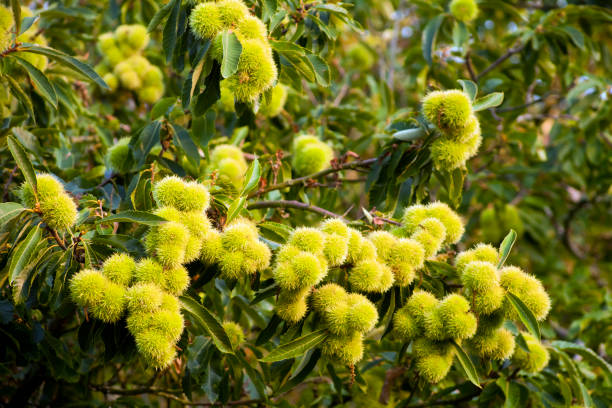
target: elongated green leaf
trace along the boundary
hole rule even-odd
[[[19,243],[15,251],[12,256],[9,271],[9,282],[11,285],[26,266],[31,258],[36,247],[42,236],[40,227],[34,226],[23,241]]]
[[[512,248],[517,238],[517,234],[512,228],[500,245],[499,252],[498,268],[501,268],[504,264],[509,255]]]
[[[259,162],[257,158],[255,158],[250,165],[246,174],[245,181],[243,188],[240,194],[242,196],[246,196],[255,189],[256,189],[259,184],[260,179],[261,175],[261,167]]]
[[[577,354],[581,356],[586,360],[595,365],[600,367],[605,373],[608,378],[612,379],[612,365],[607,362],[591,349],[579,344],[565,341],[558,340],[552,342],[551,345],[552,346],[569,353]]]
[[[300,364],[292,375],[290,379],[278,390],[278,393],[282,393],[290,390],[301,383],[310,373],[315,368],[316,364],[319,360],[322,352],[318,349],[311,350],[306,353]]]
[[[176,136],[174,140],[185,152],[189,161],[197,168],[200,163],[200,155],[198,149],[196,145],[191,137],[190,133],[184,128],[178,125],[174,124],[172,126],[175,132]]]
[[[24,263],[24,267],[13,277],[12,286],[13,299],[16,304],[21,304],[27,300],[30,290],[33,277],[36,276],[40,262],[47,256],[52,249],[48,244],[46,240],[39,240],[31,254]]]
[[[415,128],[405,129],[393,134],[393,137],[398,140],[405,141],[412,141],[417,140],[425,136],[426,132],[420,127]]]
[[[233,351],[231,343],[226,333],[218,319],[197,301],[187,296],[181,296],[180,301],[183,309],[191,316],[208,332],[217,348],[224,353],[233,354]]]
[[[166,61],[168,64],[172,58],[173,53],[177,42],[177,28],[179,16],[179,12],[181,0],[174,0],[171,2],[172,6],[170,13],[163,30],[163,49]]]
[[[37,192],[37,187],[36,174],[23,146],[21,144],[12,134],[7,137],[7,144],[16,163],[24,175],[24,177],[29,184],[31,185],[35,192]]]
[[[17,81],[9,75],[3,76],[8,82],[10,87],[14,95],[25,108],[28,114],[35,123],[36,121],[32,102],[30,98],[21,87]]]
[[[13,202],[8,202],[4,203],[0,203],[0,226],[11,220],[23,212],[25,208],[21,204]]]
[[[470,382],[471,382],[478,387],[481,388],[479,381],[478,375],[475,367],[472,361],[462,348],[461,346],[454,341],[452,343],[455,348],[457,353],[457,357],[459,361],[461,366]]]
[[[438,32],[443,21],[445,17],[445,14],[440,14],[430,20],[426,26],[423,32],[422,37],[422,47],[423,55],[428,65],[432,65],[433,61],[433,55],[436,43]]]
[[[234,33],[226,30],[222,34],[222,38],[223,56],[221,66],[221,73],[224,79],[232,75],[237,71],[239,61],[242,50],[242,45]]]
[[[54,88],[45,75],[37,68],[29,62],[21,58],[16,54],[11,54],[15,61],[25,69],[33,83],[35,88],[41,95],[46,100],[57,110],[58,98]]]
[[[269,354],[260,360],[263,362],[272,362],[279,361],[303,355],[309,350],[315,347],[324,341],[327,336],[327,332],[322,329],[310,333],[288,342],[280,345],[272,350]]]
[[[504,95],[502,92],[494,92],[476,100],[473,106],[474,111],[480,111],[491,108],[499,106],[503,103]]]
[[[159,117],[170,113],[170,108],[176,103],[177,99],[176,97],[167,97],[163,98],[156,103],[151,110],[150,115],[150,119],[153,120],[157,119]]]
[[[512,303],[518,314],[520,319],[531,334],[539,340],[541,339],[540,329],[537,320],[532,312],[518,297],[508,291],[506,294],[507,299]]]
[[[154,226],[160,225],[168,221],[163,218],[148,212],[131,210],[127,210],[116,214],[114,214],[96,221],[96,224],[104,223],[117,222],[132,222],[145,225]]]
[[[19,35],[23,34],[24,33],[38,20],[38,16],[32,16],[30,17],[25,17],[22,21],[22,26],[20,30],[19,31]]]
[[[244,207],[247,197],[243,196],[240,197],[233,201],[229,208],[227,213],[226,224],[228,224],[239,215],[240,212]]]
[[[573,387],[575,392],[580,396],[580,401],[584,407],[589,407],[589,408],[594,406],[592,399],[587,389],[582,381],[580,374],[577,368],[574,363],[565,352],[554,347],[548,348],[555,353],[563,363],[569,376],[569,379]]]
[[[317,55],[313,54],[308,54],[307,57],[310,61],[314,69],[315,77],[318,84],[324,87],[329,87],[331,82],[331,73],[328,65],[326,61]]]
[[[169,3],[160,8],[153,17],[149,23],[147,27],[147,32],[152,32],[170,12],[173,6],[173,2],[169,2]]]
[[[42,47],[37,45],[25,43],[21,45],[20,50],[21,51],[39,54],[47,56],[81,74],[92,80],[104,89],[108,90],[109,88],[102,78],[98,75],[92,67],[58,50],[46,47]]]
[[[17,0],[11,0],[11,6],[14,19],[15,29],[16,34],[21,32],[21,9],[20,2]]]
[[[469,95],[471,100],[474,101],[478,92],[478,88],[477,84],[470,80],[464,80],[462,79],[457,81],[462,87],[465,93]]]

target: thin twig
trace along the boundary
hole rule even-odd
[[[484,76],[497,67],[513,55],[519,53],[525,48],[526,44],[521,44],[509,49],[506,53],[501,56],[482,71],[476,75],[476,83]]]
[[[282,189],[296,185],[303,184],[308,184],[311,180],[323,177],[329,174],[335,173],[344,170],[352,170],[361,167],[368,167],[380,158],[371,158],[369,159],[359,160],[351,162],[339,164],[336,166],[310,175],[293,179],[287,180],[281,183],[271,185],[250,194],[247,198],[251,198],[272,191]]]
[[[276,200],[274,201],[261,201],[252,203],[248,205],[247,209],[249,210],[267,208],[291,208],[300,209],[320,214],[321,215],[336,218],[343,218],[342,215],[338,214],[322,208],[309,204],[298,201],[292,200]]]

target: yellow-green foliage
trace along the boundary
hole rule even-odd
[[[106,155],[109,166],[112,170],[120,174],[128,173],[131,167],[129,162],[130,150],[129,144],[130,140],[130,137],[125,137],[118,140],[116,144],[109,148]],[[111,84],[108,85],[112,88]]]
[[[229,90],[228,84],[226,80],[222,80],[220,83],[220,98],[218,103],[225,111],[230,112],[235,112],[235,104],[234,95],[230,88]]]
[[[413,351],[415,358],[415,367],[420,376],[431,383],[436,383],[443,379],[448,373],[452,364],[454,356],[454,349],[448,342],[435,342],[422,338],[414,340],[413,347]]]
[[[528,352],[517,346],[512,357],[512,362],[524,370],[530,373],[536,373],[542,371],[548,364],[550,356],[548,350],[533,336],[525,332],[521,332],[529,350]]]
[[[300,176],[309,175],[326,169],[331,166],[330,162],[333,157],[333,150],[325,143],[314,136],[310,135],[301,135],[294,140],[292,148],[292,167],[296,174]]]
[[[473,20],[477,17],[479,11],[478,6],[475,0],[452,0],[449,6],[450,11],[453,16],[458,20],[465,22],[469,22]]]
[[[102,267],[102,272],[110,281],[123,286],[127,286],[131,283],[136,267],[135,261],[127,254],[121,253],[117,253],[106,259]]]
[[[169,221],[158,226],[151,227],[145,239],[145,247],[150,255],[155,257],[164,267],[171,268],[179,266],[185,262],[185,250],[190,238],[189,232],[185,226],[177,222]]]
[[[434,166],[440,170],[448,171],[465,166],[466,161],[477,153],[482,140],[480,125],[474,114],[470,98],[467,94],[459,90],[450,90],[446,91],[432,91],[423,100],[423,113],[429,122],[435,125],[440,132],[440,136],[431,144],[430,151]]]
[[[398,238],[390,233],[385,231],[376,231],[368,234],[368,239],[374,244],[378,256],[393,272],[395,284],[399,286],[408,286],[414,279],[416,270],[423,266],[425,253],[422,245],[413,239],[403,238]]]
[[[494,266],[496,265],[499,257],[497,249],[489,244],[480,243],[472,249],[464,251],[458,254],[455,260],[455,264],[458,272],[462,274],[469,263],[475,261],[480,261],[487,262]]]
[[[157,311],[160,307],[163,299],[163,292],[160,287],[152,283],[136,283],[127,290],[127,306],[130,313],[149,313]]]
[[[31,185],[26,182],[22,185],[20,192],[21,199],[25,207],[40,210],[42,220],[51,228],[58,230],[64,230],[74,225],[77,218],[77,209],[76,205],[72,199],[66,192],[62,184],[51,175],[45,173],[36,175],[37,183],[37,192],[36,195]]]
[[[211,151],[210,160],[209,171],[217,171],[219,179],[233,185],[238,190],[242,185],[244,176],[247,170],[248,166],[242,152],[238,147],[231,145],[218,145]]]
[[[474,337],[469,340],[468,343],[471,349],[481,357],[496,360],[504,360],[511,357],[515,350],[515,341],[511,332],[504,328],[499,328],[482,332],[482,334],[479,326],[479,329]]]
[[[153,196],[156,202],[160,206],[168,206],[173,207],[181,211],[204,211],[209,207],[210,195],[207,188],[196,181],[186,182],[180,178],[175,176],[168,176],[154,184],[153,190]]]
[[[322,347],[322,354],[332,359],[337,359],[344,364],[350,366],[355,364],[363,358],[363,334],[359,332],[355,332],[350,334],[342,336],[334,335],[329,335],[325,340]]]
[[[106,80],[112,93],[120,87],[136,92],[140,101],[153,104],[162,97],[165,89],[162,70],[151,64],[147,58],[141,54],[149,42],[149,37],[146,27],[138,24],[133,25],[120,25],[114,32],[104,33],[98,37],[98,49],[103,57],[103,62],[96,67],[97,72]]]
[[[524,272],[520,268],[513,266],[508,266],[500,269],[500,281],[502,288],[518,297],[533,313],[538,321],[545,320],[551,307],[550,299],[540,281],[535,277]],[[504,300],[503,309],[507,317],[514,320],[518,319],[518,314],[508,300]]]
[[[372,329],[378,320],[378,313],[376,308],[365,296],[355,293],[348,293],[340,286],[333,284],[326,284],[315,292],[313,301],[313,305],[315,309],[321,316],[329,331],[339,336],[346,336],[354,332],[366,333]]]
[[[161,288],[164,284],[164,271],[162,266],[158,262],[151,258],[144,258],[136,264],[133,276],[135,283],[151,283],[155,284]]]
[[[497,243],[501,241],[510,230],[510,229],[514,229],[519,237],[524,233],[524,225],[519,215],[518,210],[513,204],[507,204],[500,208],[497,208],[493,206],[488,207],[482,211],[479,217],[482,236],[483,240],[487,242]]]
[[[222,277],[233,280],[262,271],[269,266],[271,255],[269,248],[263,243],[258,240],[257,229],[253,223],[245,219],[238,219],[225,228],[221,236],[221,251],[218,257],[218,262]]]
[[[264,24],[255,16],[251,15],[247,6],[240,0],[223,0],[215,3],[211,2],[198,4],[193,10],[190,17],[190,27],[195,36],[199,38],[213,40],[212,53],[213,57],[221,62],[222,55],[221,32],[227,30],[235,32],[242,48],[236,72],[225,80],[225,85],[237,101],[250,103],[256,100],[264,92],[273,86],[277,78],[277,69],[273,59],[270,45],[267,38],[267,30]]]
[[[1,5],[0,6],[0,51],[3,51],[11,46],[11,28],[13,24],[13,16],[11,10]]]
[[[94,317],[105,322],[112,323],[120,319],[124,312],[126,303],[125,290],[123,286],[112,282],[100,272],[95,270],[86,269],[79,272],[72,277],[70,281],[70,287],[71,297],[76,304],[89,309]]]
[[[233,349],[235,350],[239,348],[245,340],[244,332],[242,328],[238,323],[230,321],[225,321],[222,325],[229,339]]]
[[[273,271],[273,275],[275,280],[281,289],[290,291],[316,285],[326,276],[327,272],[325,263],[321,261],[320,257],[306,251],[302,251],[291,245],[287,245],[282,247],[277,256],[278,260]]]
[[[349,228],[348,250],[347,255],[346,262],[350,264],[355,264],[361,260],[371,259],[377,256],[376,248],[372,242],[364,237],[359,231]]]
[[[365,259],[356,263],[349,273],[348,281],[352,290],[362,292],[384,293],[392,287],[395,279],[392,270],[386,265],[373,258],[371,259]]]
[[[376,62],[376,57],[370,49],[362,43],[358,42],[349,47],[347,54],[350,63],[350,67],[365,72],[369,71]]]
[[[307,299],[310,293],[311,289],[310,287],[294,291],[280,291],[276,304],[275,309],[276,314],[282,319],[291,323],[295,323],[301,320],[306,315],[308,308]]]
[[[75,303],[81,307],[92,307],[101,297],[109,281],[103,274],[96,270],[84,269],[73,276],[70,281],[70,289],[71,297]]]
[[[267,117],[274,117],[280,114],[286,102],[288,93],[285,85],[279,83],[272,88],[269,98],[263,98],[262,103],[258,112],[260,115]],[[232,107],[233,105],[233,99],[232,101]]]
[[[406,208],[402,218],[402,227],[398,232],[404,236],[408,236],[416,239],[414,235],[422,240],[426,241],[427,236],[423,237],[425,234],[419,231],[425,230],[432,238],[428,238],[435,243],[440,240],[443,231],[442,245],[448,245],[457,243],[461,238],[464,232],[464,226],[460,216],[451,209],[447,204],[440,202],[433,202],[425,206],[418,204]],[[441,223],[443,227],[432,221],[431,219],[435,219]]]

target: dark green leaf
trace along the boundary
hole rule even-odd
[[[34,85],[35,89],[56,109],[57,109],[58,98],[54,88],[45,75],[37,68],[29,62],[21,58],[18,55],[14,54],[12,56],[18,64],[22,66],[27,72]]]
[[[579,344],[560,340],[555,340],[550,345],[566,352],[571,353],[577,354],[581,356],[586,360],[595,365],[600,367],[605,373],[608,378],[612,379],[612,366],[591,349]]]
[[[426,61],[431,66],[433,62],[433,55],[436,45],[436,41],[439,29],[445,17],[445,14],[440,14],[430,20],[423,31],[422,38],[422,45],[423,55]]]
[[[476,97],[478,92],[478,88],[477,84],[470,80],[458,80],[458,81],[461,85],[465,93],[467,93],[472,101],[474,101]]]
[[[33,255],[34,251],[42,236],[40,227],[34,226],[23,241],[19,243],[12,256],[9,268],[9,283],[13,284],[16,278],[27,265]]]
[[[15,28],[15,32],[20,34],[21,30],[21,6],[19,1],[17,0],[11,0],[11,6],[14,20]]]
[[[471,382],[478,387],[481,388],[478,377],[478,374],[474,365],[472,361],[462,348],[462,347],[453,340],[452,343],[455,348],[457,353],[457,357],[459,361],[461,366],[470,382]]]
[[[224,353],[233,354],[233,351],[231,343],[226,333],[218,319],[197,301],[187,296],[181,296],[180,301],[183,309],[191,316],[208,332],[217,348]]]
[[[151,110],[150,117],[151,120],[154,120],[161,116],[164,116],[170,113],[171,106],[172,108],[178,99],[175,97],[165,97],[160,100],[155,104]]]
[[[127,210],[116,214],[114,214],[96,221],[96,224],[104,223],[119,222],[132,222],[145,225],[154,226],[158,226],[168,221],[163,218],[148,212],[139,211],[131,210]]]
[[[13,94],[25,108],[32,120],[37,121],[34,114],[34,110],[32,102],[30,98],[24,91],[16,80],[9,75],[7,75],[2,77],[8,81],[9,85],[13,92]]]
[[[23,146],[21,144],[12,134],[7,137],[7,144],[16,163],[22,172],[26,180],[32,187],[35,192],[37,192],[37,185],[36,174]]]
[[[172,0],[172,6],[169,17],[163,30],[163,49],[166,61],[168,64],[171,60],[173,55],[177,40],[177,29],[181,0]]]
[[[540,329],[537,320],[532,312],[518,297],[511,293],[507,292],[505,297],[509,300],[516,310],[518,314],[520,319],[532,335],[539,340],[541,339]]]
[[[272,362],[279,361],[303,355],[309,350],[315,347],[324,341],[327,336],[327,332],[322,329],[307,334],[276,347],[266,356],[259,360],[263,362]]]
[[[169,3],[160,8],[153,17],[149,23],[147,28],[148,32],[152,32],[170,12],[173,6],[173,2],[169,2]]]
[[[13,202],[7,202],[3,203],[0,203],[0,226],[11,220],[21,214],[25,209],[21,204]]]

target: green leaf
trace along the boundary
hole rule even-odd
[[[478,387],[481,388],[479,381],[478,375],[475,367],[472,361],[462,348],[462,347],[453,340],[452,343],[456,350],[458,359],[461,366],[470,382],[471,382]]]
[[[180,296],[180,301],[183,309],[191,316],[206,330],[213,340],[216,347],[222,352],[228,354],[234,354],[231,343],[226,333],[218,319],[212,314],[202,305],[194,299],[187,296]]]
[[[25,69],[33,83],[36,90],[56,109],[57,109],[58,98],[55,89],[44,74],[37,68],[29,62],[21,58],[17,54],[12,54],[11,57],[15,59],[15,61]]]
[[[485,96],[481,98],[476,99],[473,106],[474,111],[480,111],[491,108],[501,105],[504,99],[504,95],[503,92],[495,92]]]
[[[422,47],[423,55],[428,65],[432,65],[433,61],[433,54],[436,44],[437,35],[443,21],[445,17],[445,14],[440,14],[430,20],[424,29],[422,36]]]
[[[425,136],[426,134],[425,130],[420,127],[415,128],[405,129],[392,134],[396,140],[406,141],[404,142],[417,140]]]
[[[241,196],[233,201],[230,206],[227,213],[226,224],[227,225],[228,224],[239,215],[240,212],[244,207],[247,197],[243,196]]]
[[[9,284],[13,284],[17,276],[19,276],[28,263],[32,256],[36,247],[42,236],[40,227],[34,226],[30,231],[24,240],[19,243],[12,256],[9,268]]]
[[[24,211],[25,209],[21,204],[13,202],[6,202],[4,203],[0,203],[0,226],[1,226],[16,217]]]
[[[326,61],[317,55],[315,54],[308,54],[307,57],[311,63],[314,68],[315,78],[318,84],[324,87],[329,87],[331,82],[331,75],[329,67]]]
[[[23,174],[26,181],[31,185],[36,194],[37,192],[37,184],[36,175],[33,167],[30,161],[24,148],[21,144],[12,134],[7,137],[7,144],[15,161],[17,165],[21,170]]]
[[[32,102],[30,98],[21,87],[17,81],[10,75],[5,75],[7,76],[3,76],[8,82],[12,90],[13,94],[25,108],[31,118],[35,123],[36,119],[34,114],[34,110]]]
[[[101,87],[107,90],[110,88],[108,86],[104,81],[95,71],[92,67],[62,52],[55,49],[40,46],[32,44],[22,44],[19,51],[34,53],[44,55],[56,61],[61,64],[66,66],[97,83]]]
[[[171,59],[176,45],[177,39],[177,28],[179,16],[179,12],[181,0],[173,0],[170,14],[166,23],[163,30],[163,49],[166,61],[166,63],[169,63]]]
[[[465,93],[469,95],[471,100],[474,101],[476,97],[478,92],[478,88],[477,84],[470,80],[465,80],[461,79],[457,81],[462,87]]]
[[[600,367],[605,373],[608,378],[612,379],[612,365],[607,362],[592,350],[582,345],[566,341],[556,340],[551,343],[551,346],[555,347],[566,352],[571,353],[577,354],[581,356],[586,360],[595,365]]]
[[[500,268],[502,267],[507,259],[514,244],[517,238],[517,233],[512,228],[502,242],[499,249],[499,258],[497,267]]]
[[[276,347],[266,356],[259,360],[263,362],[274,362],[292,358],[303,355],[309,350],[315,347],[324,341],[327,336],[327,332],[323,329],[321,329],[307,334]]]
[[[278,391],[279,394],[291,390],[305,380],[306,378],[315,367],[321,356],[321,352],[318,348],[313,350],[309,350],[300,363],[291,377]]]
[[[159,9],[148,24],[147,29],[148,32],[152,32],[170,12],[173,6],[173,5],[172,1]]]
[[[19,36],[20,35],[24,33],[38,20],[38,16],[33,16],[29,17],[25,17],[22,21],[22,26],[19,32]]]
[[[151,110],[150,115],[150,120],[154,120],[161,116],[165,116],[165,115],[170,113],[170,108],[173,107],[177,100],[177,97],[165,97],[160,100],[155,104]]]
[[[15,32],[20,34],[21,30],[21,9],[20,2],[17,0],[11,0],[11,6],[14,19],[15,27]]]
[[[259,162],[256,157],[251,163],[246,174],[245,181],[244,185],[240,194],[242,196],[246,196],[258,187],[261,174],[261,167]]]
[[[148,212],[131,210],[127,210],[116,214],[114,214],[96,221],[96,224],[115,222],[132,222],[145,225],[152,226],[158,226],[168,221],[163,218]]]
[[[232,32],[227,30],[222,32],[222,42],[223,56],[221,66],[221,73],[223,78],[227,78],[234,74],[237,70],[240,57],[242,50],[242,46],[236,35]]]
[[[200,155],[197,147],[188,131],[184,128],[178,125],[174,124],[172,126],[175,132],[176,136],[174,139],[175,143],[184,150],[186,154],[188,159],[194,167],[198,167],[200,163]]]
[[[528,330],[533,336],[539,340],[541,339],[540,329],[537,320],[531,310],[515,295],[509,292],[507,292],[505,297],[509,300],[516,310],[518,314],[520,319]]]

